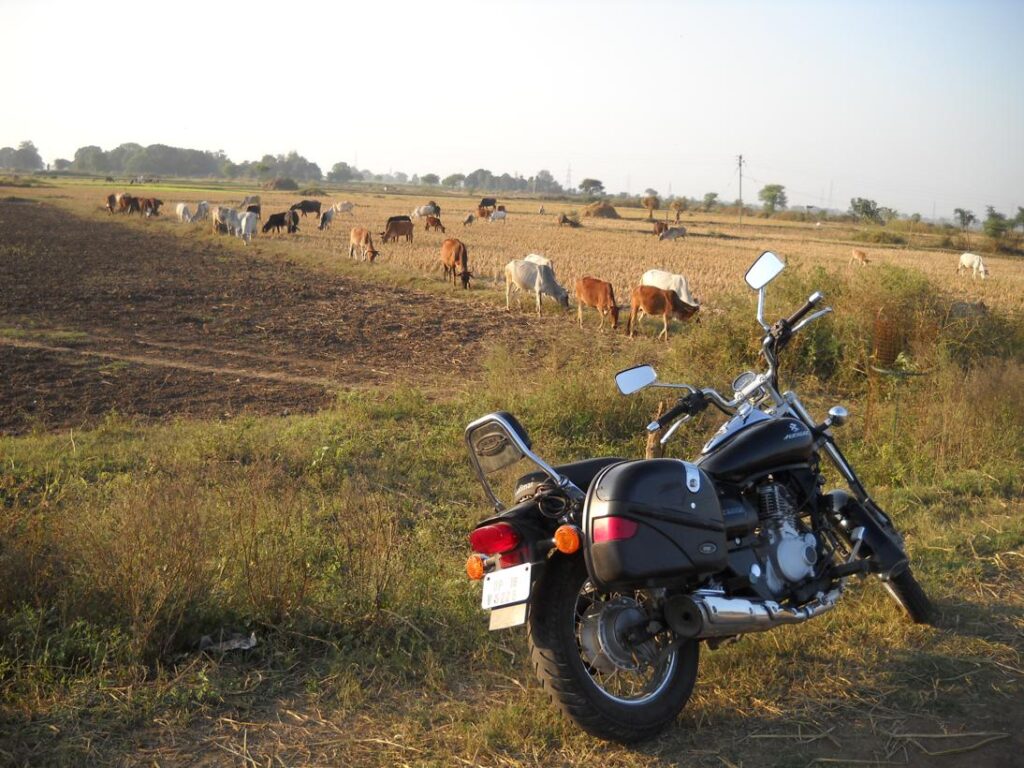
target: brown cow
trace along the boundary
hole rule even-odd
[[[556,221],[558,226],[568,226],[571,228],[578,228],[582,226],[578,221],[570,218],[564,213],[557,214]]]
[[[477,218],[484,219],[488,218],[492,212],[490,208],[482,206],[479,206],[476,213]]]
[[[866,254],[863,250],[857,249],[852,249],[851,254],[850,264],[865,266],[871,263]]]
[[[444,271],[443,276],[446,282],[450,273],[454,288],[456,284],[456,277],[461,278],[463,288],[468,289],[472,274],[468,269],[468,251],[466,247],[460,240],[452,238],[444,241],[441,247],[441,260]]]
[[[504,205],[498,205],[496,208],[497,211],[506,211],[506,209]]]
[[[583,306],[590,306],[598,310],[601,316],[600,329],[603,333],[605,318],[609,314],[612,319],[612,329],[616,330],[618,326],[619,310],[615,299],[613,287],[610,283],[591,277],[583,277],[576,282],[575,291],[578,307],[578,325],[583,328]]]
[[[159,215],[159,208],[163,205],[163,201],[156,198],[140,198],[139,201],[141,211],[146,217]]]
[[[682,301],[674,291],[648,286],[641,285],[633,289],[631,297],[631,310],[628,325],[628,335],[633,338],[635,330],[634,321],[638,326],[641,315],[662,316],[664,321],[663,330],[656,337],[668,340],[668,325],[670,318],[674,315],[680,320],[684,321],[695,315],[699,311],[699,307],[690,305]]]
[[[408,242],[412,243],[413,237],[413,223],[409,221],[394,220],[389,222],[384,232],[379,233],[383,243],[393,240],[397,241],[398,238],[404,236]]]
[[[112,193],[107,196],[106,201],[106,208],[110,214],[113,214],[117,205],[117,195]]]
[[[360,258],[365,261],[367,259],[372,263],[380,253],[375,250],[372,240],[371,234],[367,229],[360,227],[351,228],[350,237],[350,258],[355,258],[355,253],[357,246],[360,251]]]
[[[425,229],[428,231],[432,229],[437,230],[439,229],[442,233],[445,233],[445,229],[440,219],[434,216],[427,216],[426,219]]]
[[[669,229],[667,222],[654,222],[653,227],[653,235],[658,236],[665,232]]]
[[[119,210],[130,215],[135,212],[141,212],[142,210],[141,206],[142,202],[140,198],[128,195],[123,195],[119,204]]]

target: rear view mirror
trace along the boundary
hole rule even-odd
[[[748,270],[745,276],[745,281],[754,290],[760,290],[775,278],[784,269],[785,265],[772,251],[764,251]]]
[[[647,387],[654,383],[657,379],[657,375],[653,367],[649,365],[643,365],[621,371],[615,375],[616,386],[623,395],[629,395]]]

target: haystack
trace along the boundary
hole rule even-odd
[[[268,190],[291,191],[297,191],[299,188],[297,182],[290,178],[284,177],[286,178],[276,178],[264,184],[263,188]]]
[[[586,206],[583,210],[583,217],[589,217],[615,219],[621,218],[614,207],[608,203],[599,201]]]

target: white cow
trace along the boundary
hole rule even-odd
[[[237,231],[238,236],[245,242],[249,242],[256,234],[258,223],[258,218],[255,212],[245,212],[239,218],[239,227]]]
[[[349,201],[341,201],[334,204],[330,210],[332,210],[339,214],[344,213],[352,214],[355,205]]]
[[[196,211],[192,218],[193,221],[205,220],[209,214],[208,201],[200,201],[197,206]]]
[[[247,195],[238,207],[243,210],[250,205],[261,205],[261,200],[260,195]]]
[[[233,235],[238,235],[240,228],[240,218],[237,210],[226,206],[216,206],[211,212],[214,233],[217,233],[220,226],[226,228],[229,233]]]
[[[981,256],[973,253],[963,253],[960,257],[957,269],[959,275],[962,269],[968,269],[972,270],[972,279],[975,279],[980,274],[982,279],[986,279],[989,273],[987,266],[984,263]]]
[[[437,216],[441,212],[437,205],[430,204],[419,206],[412,211],[411,216],[413,218],[417,218],[429,216]]]
[[[490,222],[501,221],[504,223],[507,221],[507,212],[502,210],[496,210],[490,214],[489,218]]]
[[[176,213],[180,221],[187,223],[191,222],[193,217],[188,205],[184,203],[178,203],[176,207]]]
[[[641,278],[640,285],[646,285],[674,291],[681,300],[691,306],[699,306],[699,302],[692,295],[689,288],[687,279],[682,275],[656,269],[652,269],[644,273]]]
[[[513,291],[531,291],[535,293],[536,299],[537,315],[541,313],[541,297],[545,294],[551,296],[564,308],[568,309],[568,292],[556,282],[553,270],[548,265],[538,264],[525,260],[513,260],[506,265],[505,270],[506,292],[506,310],[510,310],[510,298]],[[522,303],[517,295],[517,302]]]
[[[554,266],[551,260],[544,256],[536,253],[532,253],[523,258],[524,260],[535,264],[549,267],[552,271],[554,275]]]
[[[679,227],[671,227],[662,232],[659,236],[659,241],[666,240],[674,240],[686,236],[686,228],[681,226]]]
[[[335,209],[332,207],[325,210],[321,215],[320,222],[318,227],[321,231],[329,228],[336,213]]]

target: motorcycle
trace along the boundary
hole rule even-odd
[[[553,702],[583,730],[605,739],[629,743],[655,735],[674,719],[689,699],[695,684],[701,642],[713,649],[745,634],[808,621],[834,608],[851,577],[877,576],[914,622],[929,623],[933,608],[911,570],[904,543],[891,518],[873,500],[834,441],[833,430],[848,421],[848,410],[836,405],[820,423],[812,417],[795,392],[778,390],[778,357],[798,332],[832,311],[816,291],[799,310],[769,326],[765,321],[766,287],[785,267],[775,254],[765,250],[746,273],[745,282],[758,293],[757,320],[764,332],[761,350],[767,371],[741,373],[732,383],[731,398],[711,388],[659,382],[654,368],[644,364],[617,373],[618,390],[626,396],[650,387],[668,388],[680,395],[672,408],[646,427],[665,443],[688,421],[711,405],[729,417],[692,462],[669,458],[633,460],[605,456],[553,467],[534,452],[526,429],[508,412],[493,413],[469,423],[465,435],[470,461],[495,511],[471,531],[467,575],[482,582],[482,608],[489,611],[491,630],[526,624],[533,668]],[[823,457],[834,466],[849,488],[824,491]],[[503,474],[512,491],[512,504],[506,507],[495,490]],[[516,479],[525,461],[530,471]]]

